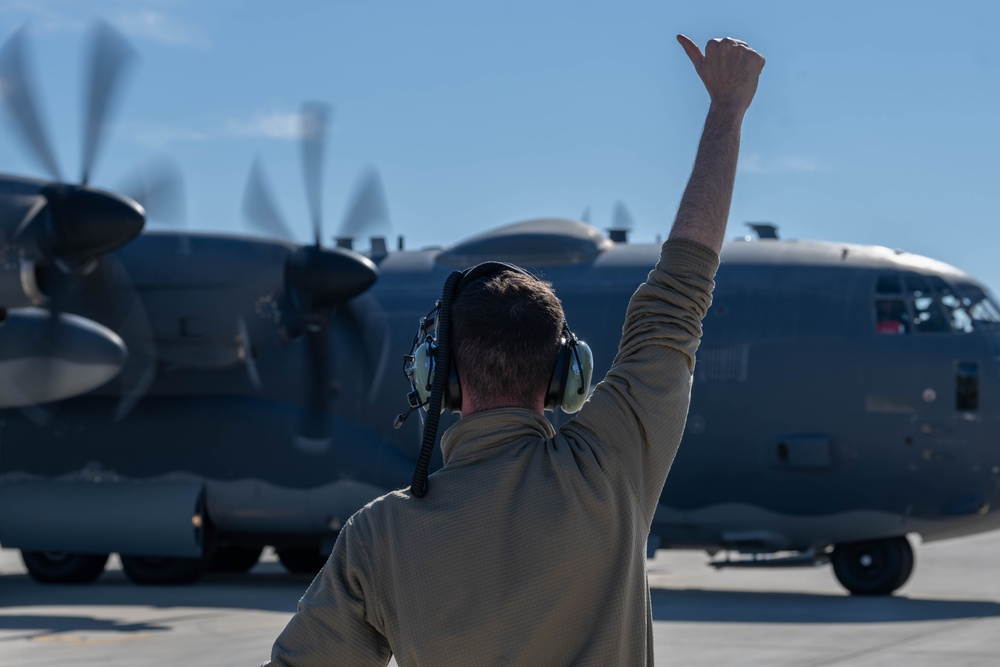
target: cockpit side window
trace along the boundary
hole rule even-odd
[[[897,335],[909,333],[911,320],[906,303],[903,299],[902,281],[898,273],[885,273],[877,276],[875,288],[876,296],[874,303],[875,309],[875,330],[878,335]]]
[[[884,298],[877,298],[875,301],[876,333],[880,335],[896,335],[909,333],[909,317],[906,304],[902,299]]]

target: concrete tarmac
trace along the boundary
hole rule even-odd
[[[913,578],[893,598],[856,598],[845,595],[828,568],[711,571],[702,553],[661,551],[649,564],[657,666],[743,665],[776,667],[833,666],[981,667],[1000,665],[1000,532],[981,536],[919,546]],[[128,584],[114,558],[100,581],[84,586],[41,585],[29,580],[15,550],[0,553],[0,662],[4,667],[184,665],[190,667],[226,665],[258,665],[267,658],[272,641],[286,623],[310,577],[288,575],[269,553],[248,575],[213,575],[193,586],[159,588]]]

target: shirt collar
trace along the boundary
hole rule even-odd
[[[548,439],[555,435],[554,428],[544,416],[532,410],[521,408],[500,408],[476,413],[463,418],[444,432],[441,441],[441,446],[444,463],[478,457],[487,450],[526,437]]]

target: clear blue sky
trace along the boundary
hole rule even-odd
[[[382,172],[396,233],[406,234],[409,245],[446,244],[497,225],[539,215],[577,216],[590,205],[594,224],[607,226],[615,200],[624,200],[634,216],[636,240],[651,240],[668,229],[689,171],[708,99],[673,35],[684,32],[700,43],[729,34],[745,40],[768,58],[756,100],[747,118],[729,235],[743,235],[743,221],[774,221],[785,237],[883,244],[935,257],[964,269],[999,291],[1000,151],[1000,56],[994,35],[1000,22],[1000,2],[701,2],[553,0],[349,0],[265,2],[238,0],[0,0],[0,40],[27,21],[45,115],[65,173],[78,171],[82,37],[89,21],[100,16],[120,28],[141,55],[97,170],[95,184],[111,186],[144,158],[160,153],[174,157],[185,171],[190,228],[227,231],[244,229],[239,206],[251,159],[259,153],[300,241],[309,237],[297,147],[291,137],[295,113],[304,99],[328,100],[336,108],[325,179],[326,236],[334,235],[351,184],[364,167],[375,164]],[[41,175],[6,131],[0,135],[0,171]]]

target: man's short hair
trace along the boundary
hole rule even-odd
[[[487,397],[497,407],[516,407],[535,408],[538,393],[547,389],[556,360],[565,319],[561,303],[554,292],[551,284],[528,275],[512,271],[505,271],[478,279],[464,288],[452,304],[452,347],[463,392],[471,389],[478,397]]]

